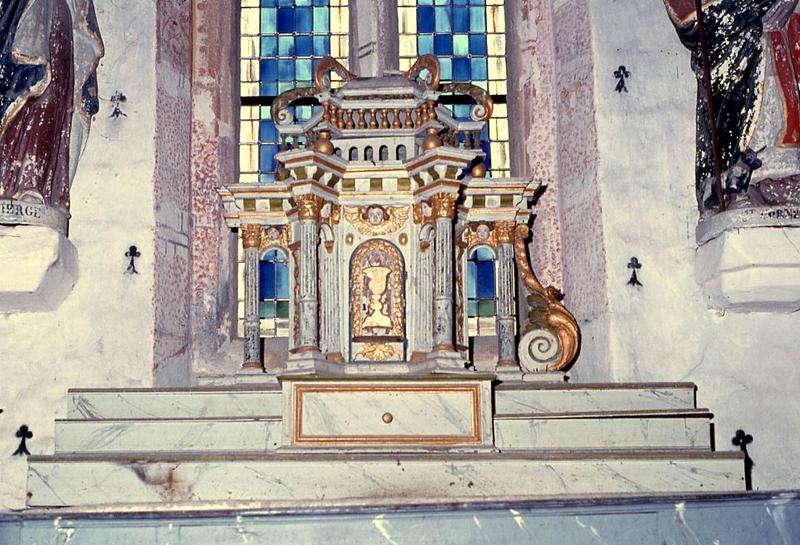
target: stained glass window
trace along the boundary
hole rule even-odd
[[[407,70],[418,56],[433,53],[439,60],[441,71],[440,78],[443,83],[453,81],[470,82],[487,90],[495,100],[494,113],[482,136],[487,157],[486,163],[491,175],[497,177],[510,176],[510,170],[506,97],[507,89],[504,0],[398,0],[398,16],[400,52],[400,69]],[[453,113],[457,119],[469,119],[470,104],[453,104]]]
[[[494,335],[496,331],[496,323],[495,319],[496,311],[495,257],[491,249],[480,246],[474,249],[469,256],[467,263],[467,308],[469,336],[488,335]]]
[[[241,82],[240,183],[271,182],[274,178],[274,157],[278,151],[278,135],[271,118],[271,103],[274,97],[293,88],[311,86],[316,59],[331,55],[346,66],[349,49],[349,13],[348,0],[241,0]],[[312,114],[312,106],[299,106],[296,115],[299,120],[307,120]]]
[[[268,250],[261,258],[259,269],[259,310],[261,330],[261,335],[265,337],[288,336],[289,303],[289,272],[286,255],[281,250]]]

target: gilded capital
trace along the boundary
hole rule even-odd
[[[453,219],[455,216],[455,204],[458,198],[458,193],[438,193],[433,195],[430,200],[433,211],[433,216],[436,218],[448,218]]]
[[[294,197],[295,199],[300,220],[310,220],[319,221],[321,208],[324,203],[323,199],[317,195],[309,194]]]
[[[242,244],[244,249],[260,247],[261,237],[261,226],[257,224],[241,224],[241,232]]]
[[[500,244],[512,244],[514,239],[514,234],[516,226],[516,222],[509,220],[504,220],[495,222],[495,228],[497,235],[497,242]]]

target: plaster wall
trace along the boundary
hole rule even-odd
[[[25,493],[26,457],[9,455],[19,446],[14,434],[21,424],[27,424],[35,436],[27,443],[32,454],[45,454],[53,451],[53,419],[65,415],[65,394],[69,387],[149,387],[157,376],[161,385],[186,383],[189,358],[174,354],[168,343],[184,333],[188,305],[170,299],[166,289],[185,289],[188,258],[185,237],[188,220],[183,211],[188,200],[188,130],[188,81],[172,61],[184,45],[173,22],[182,24],[180,5],[191,6],[188,1],[173,2],[172,12],[158,1],[124,3],[96,2],[96,9],[107,52],[98,70],[101,105],[73,184],[69,239],[78,252],[79,270],[76,286],[56,311],[0,315],[0,409],[0,509],[22,507]],[[138,274],[124,274],[129,261],[124,254],[130,245],[136,245],[142,256],[135,261]],[[110,117],[114,107],[109,99],[118,89],[128,99],[119,105],[125,115]],[[176,32],[161,42],[173,45],[172,51],[159,50],[157,36]],[[169,12],[170,17],[157,31],[158,19]],[[177,331],[163,325],[174,320]],[[162,370],[154,369],[154,363],[164,362]],[[155,66],[163,67],[157,78]]]
[[[693,185],[696,79],[691,71],[689,55],[680,43],[660,1],[579,0],[590,12],[594,71],[594,101],[597,138],[597,177],[599,202],[584,210],[599,206],[604,242],[607,302],[606,335],[594,335],[594,329],[584,327],[584,349],[575,369],[607,365],[589,356],[606,353],[611,377],[616,381],[695,381],[698,385],[698,404],[715,412],[717,448],[732,450],[731,439],[740,427],[755,437],[749,451],[755,461],[753,484],[758,490],[800,486],[800,437],[792,433],[800,413],[797,331],[800,327],[800,314],[762,313],[719,313],[709,309],[695,278],[695,227],[698,220]],[[630,273],[626,263],[635,255],[642,264],[640,289],[627,285]],[[614,91],[617,80],[612,73],[624,64],[631,74],[625,94]],[[565,270],[575,267],[565,255]]]

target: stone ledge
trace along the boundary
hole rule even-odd
[[[57,309],[74,287],[78,274],[78,258],[76,249],[62,233],[47,227],[27,225],[0,226],[0,313],[48,311]]]
[[[706,224],[703,236],[698,226],[698,241],[702,241],[697,251],[695,262],[696,277],[709,301],[710,308],[746,312],[792,312],[800,310],[800,227],[800,215],[796,218],[772,218],[768,224],[770,209],[751,209],[742,217],[743,210],[735,210],[718,216],[727,216],[713,219],[714,225]]]

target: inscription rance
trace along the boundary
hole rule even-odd
[[[786,207],[784,208],[760,210],[760,215],[762,219],[781,220],[800,220],[800,207]]]

